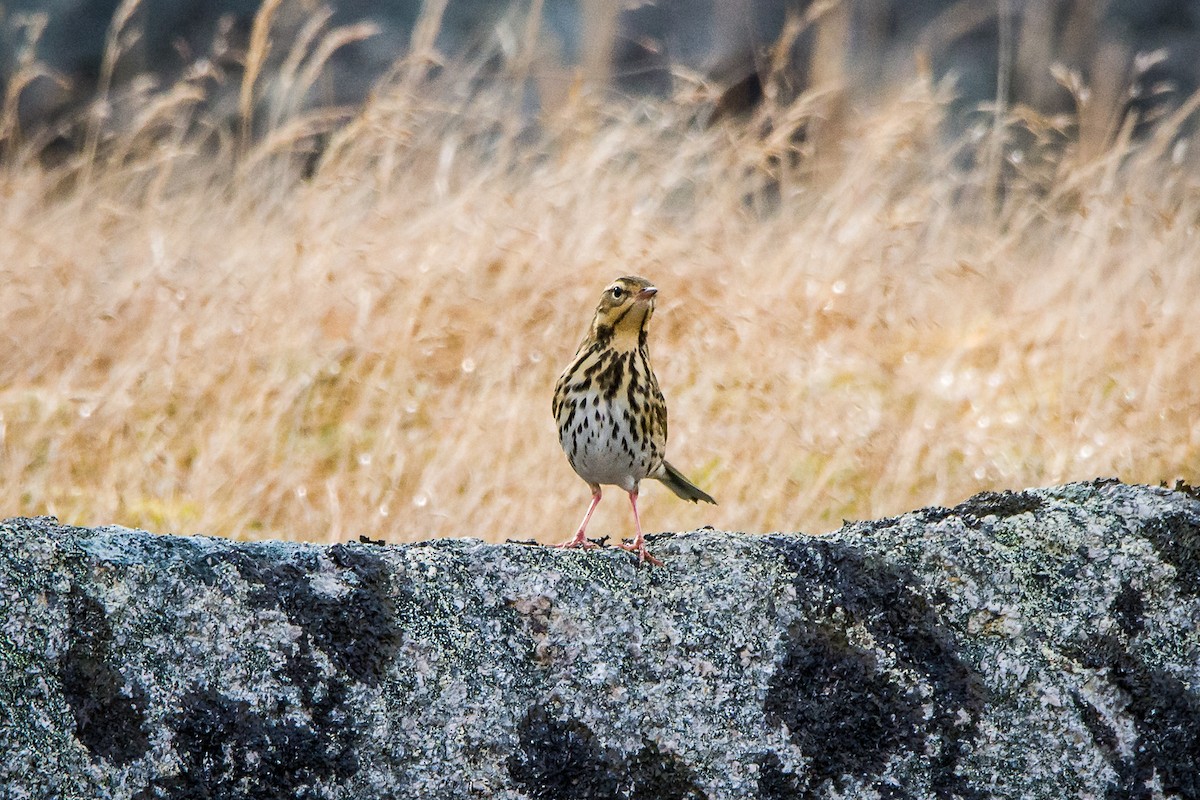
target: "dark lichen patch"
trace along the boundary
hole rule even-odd
[[[323,780],[348,778],[359,769],[357,757],[327,732],[288,720],[299,718],[280,706],[261,711],[246,701],[225,696],[213,688],[205,688],[181,697],[181,710],[169,720],[179,766],[177,774],[158,779],[136,796],[136,800],[163,798],[174,800],[210,800],[216,798],[268,800],[313,800],[327,796],[315,786]]]
[[[1002,492],[982,492],[951,508],[939,507],[926,507],[913,512],[912,516],[916,517],[926,524],[933,524],[954,517],[958,517],[971,527],[975,527],[979,520],[989,516],[1004,518],[1030,512],[1034,512],[1044,507],[1046,500],[1031,492],[1014,492],[1006,490]],[[881,520],[882,524],[891,520]]]
[[[961,517],[980,519],[989,516],[1005,518],[1039,510],[1045,505],[1044,499],[1031,492],[1014,492],[1007,490],[1001,492],[982,492],[970,498],[952,509],[953,513]]]
[[[343,778],[357,769],[356,749],[363,732],[353,722],[350,687],[359,682],[373,687],[383,681],[401,640],[386,564],[366,547],[335,546],[326,551],[347,590],[333,594],[317,589],[312,578],[323,569],[316,552],[298,552],[289,560],[274,559],[245,546],[225,552],[218,561],[231,565],[248,585],[245,602],[254,609],[280,610],[301,632],[292,651],[284,654],[273,676],[284,687],[293,687],[298,697],[286,689],[268,698],[270,707],[256,707],[209,689],[193,692],[171,721],[177,752],[184,764],[178,777],[153,787],[171,797],[316,797],[321,795],[292,792],[288,787],[309,786],[314,780]],[[255,792],[240,794],[242,784],[255,786]],[[220,564],[207,559],[214,570]]]
[[[632,800],[703,800],[707,795],[697,784],[689,767],[674,754],[662,752],[657,743],[648,741],[634,754],[627,758],[613,748],[603,746],[592,731],[580,721],[559,719],[542,705],[529,710],[518,725],[519,747],[507,760],[507,768],[513,781],[524,792],[537,800],[606,800],[617,797]]]
[[[396,615],[385,562],[374,554],[339,545],[329,548],[329,556],[336,565],[351,572],[356,580],[354,589],[344,597],[330,598],[313,591],[310,583],[306,598],[293,607],[289,616],[309,632],[317,646],[356,680],[375,685],[386,672],[402,639],[402,633],[395,622]]]
[[[1116,756],[1109,759],[1125,785],[1110,788],[1109,797],[1144,797],[1143,790],[1156,777],[1165,795],[1200,799],[1200,773],[1195,768],[1200,759],[1200,694],[1190,689],[1181,679],[1164,669],[1146,664],[1134,656],[1117,637],[1109,635],[1071,653],[1088,667],[1105,672],[1109,680],[1128,700],[1127,706],[1119,710],[1133,719],[1138,737],[1130,757]],[[1113,750],[1114,741],[1084,715],[1084,721],[1102,751]]]
[[[760,757],[757,762],[759,767],[758,796],[761,800],[803,800],[813,795],[805,789],[804,782],[795,773],[785,770],[777,755],[771,751]]]
[[[288,682],[300,691],[301,711],[310,721],[306,730],[311,732],[310,738],[320,746],[320,763],[324,764],[330,774],[339,775],[353,771],[356,748],[364,733],[355,722],[348,691],[349,683],[338,675],[327,676],[318,664],[307,639],[302,637],[296,652],[287,657],[282,671]],[[271,717],[284,711],[289,702],[280,699],[275,704]]]
[[[648,741],[640,750],[629,759],[627,772],[630,789],[628,796],[631,800],[704,800],[708,796],[697,784],[690,768],[674,754],[662,752],[657,743]]]
[[[385,563],[380,557],[361,548],[336,545],[327,550],[330,559],[342,570],[351,589],[343,595],[331,596],[314,589],[310,575],[319,568],[315,556],[302,560],[284,562],[260,557],[244,551],[232,551],[225,558],[253,588],[247,595],[253,607],[279,609],[303,631],[310,646],[321,652],[356,681],[375,686],[385,673],[402,639],[397,610]]]
[[[1133,637],[1140,633],[1145,627],[1145,603],[1141,593],[1129,583],[1125,583],[1114,599],[1110,610],[1120,630],[1129,637]]]
[[[1158,776],[1167,795],[1175,794],[1188,798],[1200,798],[1200,773],[1195,769],[1200,760],[1200,701],[1194,692],[1190,692],[1179,678],[1161,669],[1148,667],[1130,659],[1116,664],[1109,677],[1132,699],[1128,710],[1135,720],[1140,742],[1135,754],[1135,767],[1138,774],[1148,776],[1150,766]]]
[[[522,791],[537,800],[586,800],[617,797],[620,786],[619,755],[613,750],[604,748],[586,725],[574,720],[562,721],[554,718],[544,707],[538,706],[529,710],[518,725],[519,749],[507,759],[507,769],[512,779]]]
[[[1200,519],[1195,515],[1180,511],[1172,511],[1149,523],[1143,528],[1143,532],[1150,541],[1162,560],[1175,567],[1178,586],[1181,591],[1193,597],[1200,597]]]
[[[949,508],[938,506],[923,507],[911,513],[922,522],[926,524],[933,524],[942,521],[955,515],[955,511]]]
[[[797,596],[803,599],[821,597],[820,586],[831,588],[824,603],[814,603],[807,611],[815,618],[829,618],[840,608],[851,623],[860,622],[870,629],[876,640],[894,650],[902,665],[926,676],[939,693],[949,695],[955,707],[976,716],[987,700],[986,688],[980,675],[957,656],[954,636],[943,624],[936,610],[945,600],[935,595],[928,599],[920,593],[920,581],[906,568],[867,554],[851,546],[824,541],[771,540],[782,551],[795,576]]]
[[[805,777],[808,789],[816,789],[829,780],[836,787],[840,776],[870,776],[879,774],[892,755],[903,750],[917,752],[923,748],[924,739],[920,700],[911,689],[896,684],[882,672],[873,652],[850,645],[844,630],[825,625],[798,625],[790,633],[787,650],[770,684],[764,710],[770,723],[786,725],[791,739],[811,761]]]
[[[919,592],[920,581],[908,570],[839,542],[768,539],[782,554],[794,573],[797,593],[807,625],[796,626],[773,683],[784,695],[766,702],[782,720],[789,704],[811,702],[801,694],[789,702],[786,696],[789,686],[803,693],[805,680],[815,680],[834,696],[815,698],[834,714],[840,711],[859,720],[841,722],[859,727],[860,750],[846,766],[846,774],[870,778],[893,753],[901,750],[920,753],[932,749],[932,791],[963,796],[975,794],[958,775],[958,766],[978,733],[978,720],[987,701],[987,689],[978,673],[957,656],[955,640],[934,611],[938,598],[928,599]],[[878,673],[872,653],[843,644],[845,637],[836,633],[858,623],[869,629],[878,646],[890,651],[900,667],[921,677],[938,698],[935,716],[926,720],[912,717],[917,699],[910,694],[916,687],[900,687]],[[912,720],[911,733],[897,739],[876,730],[882,719]],[[817,673],[827,669],[848,679],[830,682]],[[826,757],[827,771],[841,768],[836,759],[849,757],[833,755]],[[829,748],[829,743],[797,741],[809,756],[807,747]],[[789,723],[793,738],[808,736]],[[864,680],[860,690],[854,680]],[[798,669],[795,678],[786,674]]]
[[[75,735],[89,752],[108,761],[123,765],[143,755],[150,745],[144,727],[147,700],[145,689],[135,681],[127,681],[114,663],[110,652],[113,632],[103,606],[91,596],[77,589],[66,597],[72,639],[58,666],[58,677],[75,721]]]
[[[1109,800],[1149,800],[1153,795],[1149,782],[1143,780],[1139,781],[1134,759],[1122,755],[1116,731],[1098,710],[1076,693],[1072,697],[1074,706],[1085,728],[1089,733],[1097,747],[1116,774],[1116,781],[1110,781],[1106,788],[1105,797]]]
[[[1119,759],[1119,743],[1116,732],[1104,717],[1099,710],[1082,698],[1078,692],[1072,692],[1072,700],[1074,705],[1095,743],[1111,764],[1115,759]]]
[[[209,555],[202,559],[204,566],[216,575],[216,568],[225,564],[232,566],[247,584],[246,601],[252,609],[281,609],[287,604],[283,599],[293,596],[301,585],[307,582],[307,574],[316,567],[316,559],[297,556],[288,560],[275,559],[255,552],[246,547],[233,547],[228,550]]]

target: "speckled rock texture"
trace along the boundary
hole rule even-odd
[[[623,550],[566,551],[447,539],[405,546],[248,543],[63,526],[47,518],[0,522],[0,797],[49,799],[566,798],[1198,798],[1200,786],[1200,501],[1187,492],[1100,481],[1026,492],[980,495],[952,509],[932,508],[881,521],[853,523],[828,536],[735,534],[709,530],[657,537],[650,547],[667,565],[641,569]]]

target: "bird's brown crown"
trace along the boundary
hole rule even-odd
[[[631,350],[645,345],[646,330],[654,309],[654,302],[657,290],[648,280],[635,276],[624,276],[613,281],[604,291],[596,309],[589,337],[619,350]]]

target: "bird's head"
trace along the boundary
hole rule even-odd
[[[613,347],[620,349],[633,349],[644,345],[647,326],[653,312],[657,289],[646,279],[634,276],[627,276],[616,279],[604,291],[595,312],[591,333],[596,339],[609,342]]]

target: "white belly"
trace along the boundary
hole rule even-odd
[[[597,405],[590,394],[578,408],[572,428],[564,440],[564,449],[573,468],[586,482],[598,484],[615,485],[630,492],[650,473],[651,448],[647,442],[637,441],[629,416],[627,404],[616,398],[610,404],[601,399]]]

